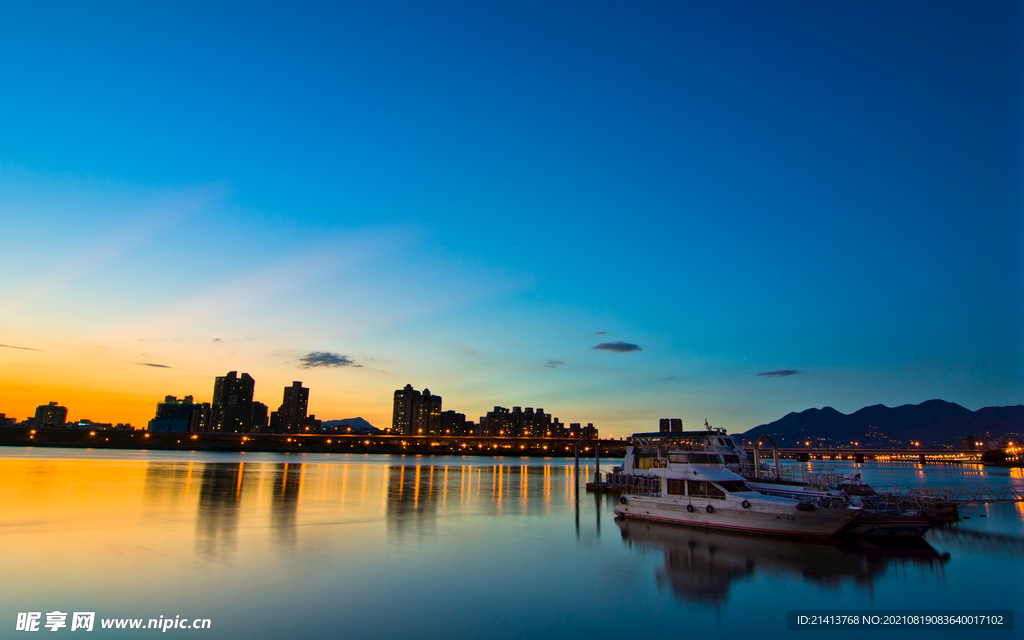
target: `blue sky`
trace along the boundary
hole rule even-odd
[[[476,417],[495,404],[543,407],[566,421],[592,422],[612,436],[648,428],[657,417],[680,416],[690,426],[709,420],[738,432],[809,407],[830,405],[847,412],[875,403],[894,405],[941,398],[973,408],[1022,402],[1022,378],[1021,41],[1021,10],[1015,3],[561,3],[442,3],[242,4],[27,3],[9,8],[0,28],[0,214],[5,240],[0,262],[0,343],[39,350],[0,348],[0,410],[24,418],[38,403],[61,399],[75,417],[142,423],[164,393],[209,399],[213,377],[235,368],[257,378],[257,398],[276,407],[283,386],[298,378],[311,386],[311,409],[324,419],[363,415],[376,424],[390,422],[391,391],[408,382],[444,395],[445,405]],[[300,368],[300,356],[314,351],[340,354],[362,366]],[[591,348],[615,340],[641,346],[625,353]]]

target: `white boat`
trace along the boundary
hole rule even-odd
[[[708,529],[747,533],[822,538],[832,536],[850,523],[860,510],[856,506],[839,504],[823,507],[812,502],[762,494],[752,489],[741,476],[725,468],[724,456],[717,451],[718,443],[710,444],[703,432],[634,434],[628,447],[621,474],[647,477],[647,491],[623,494],[614,512],[621,517],[662,522]]]
[[[860,474],[850,477],[835,474],[832,470],[817,472],[779,468],[777,457],[775,466],[754,466],[754,460],[735,439],[721,429],[714,429],[705,423],[705,431],[646,433],[633,436],[650,447],[650,439],[668,437],[677,444],[717,454],[728,469],[740,475],[750,488],[764,495],[775,496],[825,506],[853,505],[861,508],[856,517],[841,533],[850,535],[880,537],[920,537],[942,518],[937,517],[935,506],[920,500],[878,495],[871,486],[860,480]],[[611,475],[619,478],[612,483],[642,487],[648,491],[660,491],[659,482],[651,468],[653,464],[645,455],[642,447],[634,454],[627,454],[624,464]]]

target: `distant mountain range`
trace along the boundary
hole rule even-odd
[[[341,433],[346,433],[351,426],[351,433],[358,434],[378,434],[383,432],[361,417],[347,419],[322,421],[321,426],[325,431]]]
[[[879,404],[861,409],[848,415],[829,407],[789,414],[774,422],[758,426],[741,435],[747,439],[755,439],[765,432],[782,448],[809,441],[823,445],[845,446],[856,442],[861,446],[906,446],[918,441],[923,446],[948,444],[960,445],[965,437],[974,436],[978,439],[1021,438],[1024,434],[1024,406],[986,407],[973,412],[957,404],[939,400],[932,400],[916,405],[907,405],[891,408]]]

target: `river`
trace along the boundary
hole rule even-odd
[[[806,543],[717,534],[613,519],[614,498],[577,492],[571,459],[84,450],[0,447],[0,532],[0,628],[13,634],[19,613],[50,613],[95,612],[94,636],[106,637],[152,636],[156,630],[102,629],[101,620],[209,620],[209,629],[168,628],[168,635],[213,638],[623,638],[671,635],[723,638],[831,637],[831,631],[787,631],[788,610],[1011,610],[1024,600],[1024,503],[992,503],[961,506],[963,521],[930,531],[920,543],[894,548],[867,543]],[[1021,469],[989,469],[974,465],[809,464],[861,472],[865,481],[882,486],[1024,485]],[[917,638],[927,631],[870,631],[871,637]],[[956,636],[1011,637],[1014,631],[960,632]],[[843,637],[868,637],[869,631],[849,631]],[[592,476],[592,459],[581,472]]]

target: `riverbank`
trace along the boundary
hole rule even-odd
[[[501,456],[574,457],[577,441],[566,439],[542,438],[428,437],[365,435],[194,433],[175,433],[112,429],[91,431],[61,428],[30,428],[14,426],[0,428],[0,446],[22,446],[187,451],[249,451],[272,452],[345,453]],[[625,452],[625,440],[600,440],[600,451],[603,456],[622,457]],[[593,441],[580,445],[580,457],[593,457]]]

